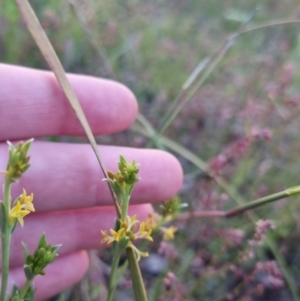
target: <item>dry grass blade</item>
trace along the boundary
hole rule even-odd
[[[75,93],[72,88],[67,78],[64,70],[51,44],[39,22],[31,6],[27,0],[16,0],[17,5],[20,12],[25,22],[28,29],[35,41],[47,62],[54,73],[66,96],[70,104],[74,110],[83,128],[94,151],[102,170],[103,174],[107,177],[107,174],[103,163],[94,137],[88,122],[83,111]],[[111,189],[111,192],[118,215],[120,214],[120,210],[119,205]]]

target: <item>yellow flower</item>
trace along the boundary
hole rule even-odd
[[[152,237],[150,236],[152,232],[152,230],[145,222],[141,222],[136,219],[136,215],[135,215],[131,217],[127,215],[126,217],[126,221],[120,221],[120,229],[117,231],[110,229],[110,231],[111,235],[108,234],[106,230],[101,230],[101,231],[103,238],[100,243],[108,242],[106,243],[109,244],[115,241],[119,242],[123,238],[128,240],[129,241],[133,241],[137,239],[146,239],[152,241],[153,241]],[[140,224],[138,231],[135,231],[136,225]]]
[[[141,257],[148,257],[149,255],[149,253],[147,252],[142,252],[131,243],[130,244],[129,246],[131,247],[135,254],[137,261],[138,262],[140,261]]]
[[[26,191],[27,190],[23,189],[23,194],[16,200],[20,201],[20,202],[22,209],[25,209],[30,211],[33,212],[35,211],[33,204],[32,205],[33,199],[33,194],[32,192],[30,196],[27,196]]]
[[[141,222],[136,219],[136,215],[135,215],[131,217],[128,214],[126,217],[126,221],[121,221],[121,227],[124,228],[125,232],[127,232],[134,231],[135,225]]]
[[[152,236],[151,238],[152,229],[148,227],[148,225],[146,223],[142,222],[141,224],[140,222],[140,227],[138,231],[134,234],[136,239],[146,239],[152,241],[153,241]]]
[[[33,204],[32,205],[33,199],[33,193],[29,196],[27,196],[26,191],[27,190],[23,189],[23,194],[17,198],[17,199],[13,207],[10,211],[9,216],[9,221],[10,225],[14,225],[16,219],[17,219],[22,227],[24,226],[24,222],[23,218],[31,212],[35,211]]]
[[[171,226],[167,228],[163,227],[160,228],[160,229],[163,233],[163,240],[167,240],[166,241],[174,239],[174,235],[177,231],[177,228],[175,226]]]
[[[111,236],[108,235],[106,230],[101,230],[101,231],[103,238],[101,241],[101,243],[107,242],[108,245],[114,241],[120,241],[121,238],[125,236],[123,235],[122,235],[124,231],[124,228],[121,228],[117,231],[110,229]]]
[[[10,223],[12,226],[17,218],[22,227],[24,226],[24,222],[23,217],[24,217],[30,213],[30,212],[31,211],[22,209],[21,204],[18,200],[17,202],[10,212],[9,218],[10,222]]]

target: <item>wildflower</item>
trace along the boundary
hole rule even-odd
[[[15,146],[11,143],[8,140],[7,142],[9,146],[9,159],[5,173],[6,177],[7,177],[13,182],[17,182],[18,180],[22,175],[29,167],[30,166],[29,162],[30,158],[27,154],[33,139],[31,139],[25,142],[20,142]]]
[[[153,240],[151,236],[152,229],[150,229],[146,228],[146,224],[137,220],[135,215],[131,217],[127,215],[126,220],[127,221],[120,221],[120,229],[117,231],[110,229],[110,231],[111,235],[108,234],[106,230],[102,230],[101,233],[103,237],[101,243],[107,242],[109,244],[115,241],[119,242],[120,240],[124,238],[129,240],[132,241],[139,239],[146,239],[151,241]],[[136,225],[140,224],[138,231],[135,231]]]
[[[131,217],[127,215],[126,217],[126,221],[121,221],[121,227],[127,232],[133,231],[135,227],[135,225],[139,223],[140,222],[136,219],[136,215],[134,215]]]
[[[23,194],[18,197],[17,201],[20,201],[21,206],[25,209],[34,212],[35,210],[33,204],[32,205],[33,199],[33,193],[29,196],[28,197],[25,189],[23,189]]]
[[[258,220],[256,224],[256,228],[254,238],[254,240],[257,244],[258,245],[263,243],[265,239],[266,233],[268,229],[274,229],[275,227],[274,223],[270,220]]]
[[[153,213],[148,214],[148,218],[147,219],[144,223],[145,223],[145,228],[149,229],[153,229],[152,230],[160,226],[162,220],[162,216],[161,216],[155,212]]]
[[[153,241],[152,236],[151,238],[152,229],[148,227],[146,223],[145,222],[141,222],[143,223],[140,223],[140,227],[137,233],[135,234],[135,238],[137,239],[141,238],[139,239],[146,239],[152,241]]]
[[[10,211],[9,217],[9,221],[11,225],[15,225],[14,224],[16,220],[17,219],[22,227],[24,226],[24,222],[23,218],[31,212],[35,211],[33,204],[32,205],[33,199],[33,194],[29,195],[28,197],[25,189],[23,189],[23,194],[21,195],[17,198],[13,207]]]
[[[27,246],[23,242],[23,246],[25,255],[25,259],[24,270],[27,280],[32,280],[35,276],[40,275],[45,275],[45,270],[46,266],[53,262],[56,258],[58,256],[57,251],[59,249],[60,245],[53,246],[47,243],[45,234],[43,234],[40,239],[38,245],[37,249],[35,251],[33,255],[29,254]]]
[[[133,244],[132,242],[138,239],[145,239],[153,241],[152,236],[151,238],[152,229],[146,226],[146,222],[141,222],[137,220],[135,215],[131,217],[127,214],[125,222],[120,220],[120,229],[116,231],[110,228],[110,236],[105,229],[100,231],[103,237],[100,243],[105,243],[109,244],[115,242],[120,242],[124,247],[124,248],[128,246],[132,248],[136,256],[138,261],[139,261],[141,257],[145,257],[148,256],[148,253],[139,251]],[[135,228],[139,225],[139,228],[136,232]]]
[[[128,163],[124,157],[120,155],[120,162],[118,163],[119,169],[116,173],[109,171],[107,172],[108,178],[104,179],[104,181],[108,182],[110,186],[116,195],[119,199],[120,203],[124,202],[124,200],[128,198],[131,194],[135,183],[139,181],[140,178],[137,175],[139,171],[139,168],[135,161]]]
[[[170,241],[168,240],[172,240],[174,239],[174,235],[177,231],[177,228],[175,226],[171,226],[167,228],[165,227],[161,227],[160,229],[163,233],[163,240]]]
[[[102,238],[101,243],[107,242],[107,244],[109,244],[115,241],[119,242],[122,237],[122,233],[124,232],[124,228],[122,228],[117,231],[110,229],[111,236],[108,235],[106,230],[101,230],[101,235],[102,233],[103,239]]]

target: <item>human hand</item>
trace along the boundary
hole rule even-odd
[[[47,239],[52,245],[63,244],[59,251],[59,256],[46,270],[46,275],[37,277],[34,284],[36,289],[36,300],[41,300],[52,296],[79,281],[88,268],[88,256],[85,250],[104,247],[99,244],[101,239],[100,230],[113,228],[116,215],[107,184],[102,181],[103,175],[90,145],[45,142],[35,140],[30,148],[31,166],[18,183],[13,185],[13,199],[21,194],[24,187],[29,194],[33,192],[36,212],[25,217],[25,225],[23,229],[18,225],[12,239],[11,248],[11,256],[10,283],[22,284],[25,279],[23,275],[23,255],[21,240],[27,244],[31,253],[35,248],[42,233],[46,233]],[[15,141],[48,136],[79,136],[84,134],[80,124],[52,73],[25,68],[0,64],[0,170],[5,170],[8,156],[7,140]],[[171,155],[163,151],[109,146],[99,147],[106,168],[115,172],[120,153],[129,161],[136,160],[140,165],[140,176],[142,180],[137,183],[133,193],[131,210],[143,221],[151,210],[149,203],[159,202],[170,199],[179,190],[182,180],[182,170],[177,160]],[[99,135],[117,132],[125,129],[131,125],[137,113],[137,104],[134,96],[126,87],[115,82],[86,76],[70,75],[68,77],[80,101],[94,134]],[[0,186],[3,186],[3,177],[0,177]]]

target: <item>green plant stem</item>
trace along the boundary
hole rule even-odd
[[[126,197],[122,200],[121,201],[121,219],[122,221],[126,221],[126,217],[128,213],[128,208],[130,196],[129,198],[128,196]]]
[[[185,212],[174,217],[174,219],[179,220],[185,220],[189,218],[209,217],[221,217],[230,218],[242,213],[247,210],[255,208],[266,204],[272,202],[300,193],[300,186],[297,186],[297,187],[293,187],[277,193],[260,198],[259,199],[248,202],[246,204],[238,206],[234,208],[227,211],[219,211],[217,210],[205,211]],[[288,192],[291,190],[295,190],[293,189],[298,188],[297,192],[291,193]]]
[[[4,204],[5,212],[2,212],[3,215],[1,239],[2,243],[2,270],[1,291],[0,300],[5,301],[6,297],[6,293],[8,280],[9,268],[10,245],[11,233],[11,228],[9,224],[9,215],[10,209],[11,203],[10,205],[11,185],[11,180],[7,177],[5,177],[4,190]]]
[[[109,279],[109,283],[108,296],[107,295],[106,301],[113,301],[114,293],[115,295],[116,283],[116,279],[115,281],[116,274],[118,267],[121,254],[121,249],[120,251],[118,244],[116,247],[116,251],[114,252],[113,257],[112,265]]]
[[[26,280],[26,282],[22,289],[20,293],[20,298],[22,301],[25,296],[27,292],[31,285],[32,281],[33,280]]]
[[[231,217],[239,214],[249,209],[252,209],[263,205],[280,199],[288,197],[294,194],[288,194],[288,190],[284,190],[284,191],[273,194],[256,200],[249,202],[245,204],[232,209],[225,212],[225,217]]]
[[[135,296],[135,300],[138,301],[148,301],[141,273],[136,257],[132,248],[127,246],[126,251],[127,257],[132,280],[133,289]]]

